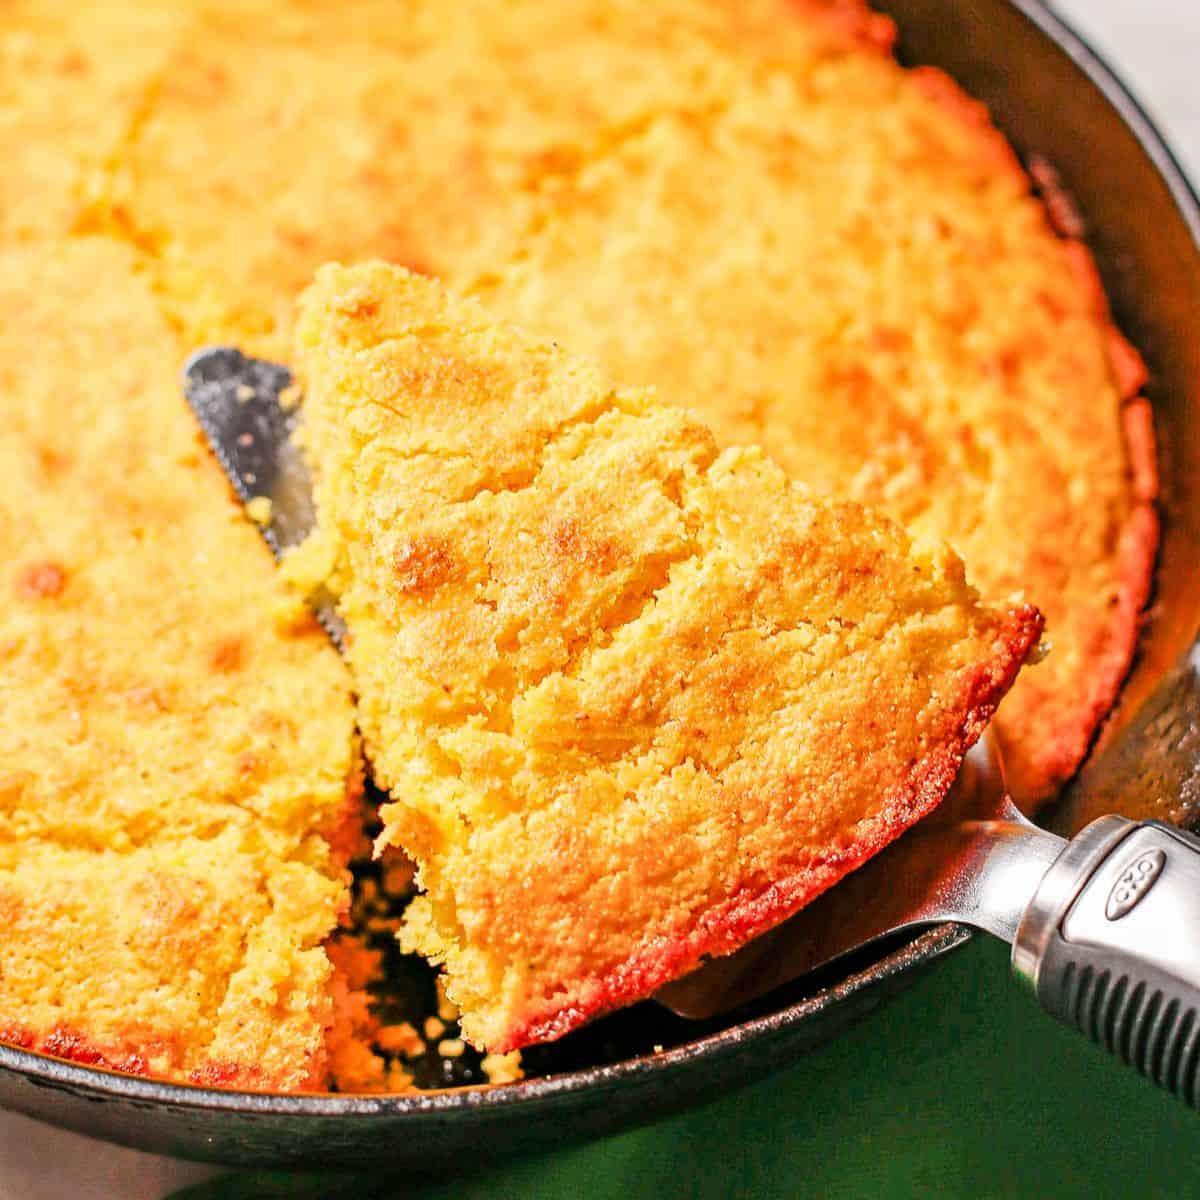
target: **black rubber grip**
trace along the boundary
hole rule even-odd
[[[1196,991],[1155,967],[1130,962],[1118,952],[1073,944],[1056,934],[1047,948],[1038,976],[1038,998],[1044,1007],[1193,1108],[1200,1109],[1200,1011],[1196,1006]]]

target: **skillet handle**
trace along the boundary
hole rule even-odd
[[[1095,821],[1069,842],[1042,881],[1019,926],[1013,948],[1013,970],[1032,987],[1045,1010],[1079,1030],[1191,1106],[1200,1109],[1200,840],[1169,826],[1111,816]]]

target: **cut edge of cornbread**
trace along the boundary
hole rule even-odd
[[[368,759],[392,795],[379,845],[398,844],[415,858],[425,895],[411,904],[401,943],[443,964],[469,1040],[499,1053],[560,1036],[595,1016],[643,997],[712,956],[728,953],[797,911],[934,807],[1042,632],[1041,616],[1029,605],[985,607],[965,582],[961,562],[946,548],[917,549],[895,524],[856,505],[818,501],[754,449],[718,452],[704,427],[645,393],[614,392],[591,365],[488,319],[484,311],[401,269],[374,262],[356,268],[324,267],[303,300],[296,344],[306,391],[305,442],[316,466],[319,532],[284,568],[303,587],[322,577],[340,594]]]

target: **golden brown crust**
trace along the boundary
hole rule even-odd
[[[1007,754],[1009,785],[1027,808],[1034,808],[1078,770],[1117,698],[1134,659],[1144,609],[1151,598],[1161,528],[1156,505],[1160,491],[1152,406],[1141,394],[1149,375],[1141,355],[1116,327],[1095,261],[1082,236],[1082,221],[1051,164],[1042,161],[1033,175],[1046,203],[1048,220],[1063,240],[1070,264],[1090,302],[1100,331],[1120,406],[1119,417],[1127,464],[1127,479],[1132,505],[1119,532],[1114,556],[1116,585],[1106,625],[1089,639],[1088,669],[1075,702],[1058,694],[1041,703],[1025,704],[1017,715],[1041,722],[1040,745],[1035,753],[1020,744]]]
[[[376,776],[392,793],[380,845],[399,844],[415,857],[426,892],[405,932],[406,943],[443,960],[469,1038],[505,1052],[638,998],[708,955],[728,952],[806,903],[934,806],[1042,630],[1035,609],[981,606],[949,551],[917,551],[896,527],[856,506],[812,499],[756,451],[717,451],[707,430],[644,394],[613,391],[595,369],[448,299],[436,286],[383,264],[323,269],[305,301],[297,352],[307,380],[305,442],[318,466],[319,545],[349,629],[361,724]]]
[[[951,76],[939,68],[918,65],[906,72],[907,77],[925,97],[931,100],[943,111],[962,123],[972,134],[976,144],[976,153],[992,168],[1000,172],[1014,174],[1024,182],[1024,173],[1014,151],[1000,131],[992,124],[989,110],[985,104],[968,95]],[[854,0],[865,7],[865,0]]]
[[[892,53],[897,35],[896,23],[887,15],[874,10],[862,0],[790,0],[791,5],[801,19],[820,23],[833,32],[850,48],[872,51],[886,56]]]
[[[1124,405],[1122,413],[1125,440],[1129,450],[1133,491],[1138,500],[1148,503],[1156,501],[1159,495],[1156,444],[1152,407],[1145,398],[1136,395]]]
[[[957,774],[964,752],[977,740],[1042,630],[1040,614],[1028,606],[1013,613],[1006,640],[1009,654],[981,670],[970,687],[973,702],[958,737],[916,764],[909,778],[891,795],[883,797],[876,827],[850,847],[817,861],[791,867],[782,861],[778,879],[764,887],[744,889],[710,911],[695,925],[668,936],[597,981],[578,999],[566,1006],[558,998],[524,1014],[492,1048],[500,1053],[561,1036],[604,1013],[649,995],[698,966],[704,959],[731,953],[783,921],[882,849],[941,802]]]
[[[194,1053],[189,1038],[176,1031],[164,1034],[151,1029],[134,1027],[113,1031],[103,1037],[84,1034],[65,1024],[38,1033],[23,1025],[0,1026],[0,1042],[82,1065],[123,1073],[174,1080],[210,1087],[260,1091],[292,1091],[319,1090],[325,1086],[328,1076],[323,1053],[310,1054],[300,1064],[273,1074],[252,1063],[231,1061],[209,1061],[188,1070],[185,1066]]]

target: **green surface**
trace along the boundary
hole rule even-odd
[[[190,1200],[237,1200],[248,1197],[415,1197],[450,1200],[672,1197],[982,1197],[1115,1196],[1200,1197],[1200,1118],[1046,1016],[1009,976],[1006,946],[981,936],[867,1021],[781,1074],[673,1119],[599,1143],[444,1180],[267,1173],[230,1176],[182,1194]]]

